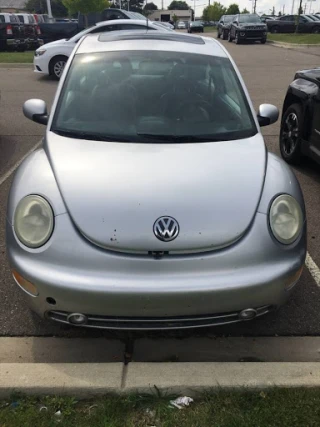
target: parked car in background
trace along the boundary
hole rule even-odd
[[[19,20],[14,14],[8,13],[0,13],[0,50],[15,51],[13,50],[24,51],[27,49],[27,42],[24,31],[24,25],[21,24]]]
[[[172,25],[172,24],[168,22],[158,21],[151,21],[154,22],[156,24],[162,25],[163,26],[167,28],[167,29],[174,30],[174,25]]]
[[[33,14],[34,17],[36,22],[39,23],[43,23],[45,22],[43,16],[39,14]]]
[[[188,26],[188,33],[201,32],[203,33],[204,32],[204,28],[202,23],[199,21],[189,21]]]
[[[180,29],[185,29],[186,27],[186,25],[184,21],[179,21],[177,24],[177,28]]]
[[[51,74],[55,79],[60,79],[61,76],[66,63],[75,46],[84,35],[98,33],[123,30],[138,30],[147,29],[168,32],[172,31],[149,20],[127,20],[116,19],[118,20],[101,22],[91,27],[86,29],[69,39],[64,39],[46,44],[36,50],[34,58],[34,71],[37,73]]]
[[[265,16],[260,16],[261,22],[266,23],[267,21],[271,21],[277,18],[273,16],[269,16],[263,15]]]
[[[320,68],[315,69],[305,70],[297,72],[287,91],[283,106],[283,110],[280,133],[280,151],[283,158],[290,164],[299,164],[305,155],[320,163]]]
[[[220,37],[224,40],[228,38],[229,32],[231,25],[232,22],[235,16],[236,15],[223,15],[220,20],[217,27],[217,37],[220,38]]]
[[[272,33],[291,33],[295,32],[298,24],[298,32],[303,33],[320,33],[320,21],[315,21],[305,15],[301,15],[299,18],[297,15],[285,15],[280,17],[276,20],[267,22],[268,30]]]
[[[267,39],[267,28],[266,24],[262,23],[259,16],[255,14],[239,14],[234,17],[234,19],[231,24],[229,33],[228,37],[228,41],[231,42],[235,40],[236,44],[246,41],[259,41],[263,44],[265,44]]]
[[[35,15],[30,14],[18,13],[16,15],[18,18],[21,24],[23,24],[25,29],[25,37],[27,38],[28,42],[28,47],[34,49],[38,48],[39,46],[43,44],[43,40],[39,37],[41,36],[41,31],[39,25],[36,20],[34,16]]]

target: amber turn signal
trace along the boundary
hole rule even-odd
[[[14,279],[19,286],[27,293],[33,296],[37,296],[38,295],[38,291],[35,285],[30,282],[20,275],[17,271],[13,270],[12,269],[12,274]]]

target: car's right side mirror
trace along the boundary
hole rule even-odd
[[[48,121],[48,116],[46,103],[43,100],[39,99],[29,99],[24,103],[23,108],[23,112],[25,116],[26,117],[31,120],[35,122],[40,124],[47,125]]]
[[[278,119],[279,115],[279,111],[277,107],[273,105],[269,104],[260,104],[257,116],[260,127],[265,126],[275,123]]]

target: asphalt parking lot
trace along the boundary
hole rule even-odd
[[[0,336],[65,336],[69,337],[94,336],[118,337],[119,334],[66,327],[40,320],[30,313],[24,302],[22,293],[13,282],[6,259],[5,238],[5,217],[6,203],[12,175],[5,179],[15,165],[43,136],[45,128],[24,118],[22,111],[22,103],[29,98],[41,98],[51,105],[57,84],[48,77],[42,77],[34,74],[31,68],[0,68],[0,89],[1,93],[0,106],[0,280]],[[320,289],[306,267],[301,279],[289,303],[277,312],[251,322],[228,326],[178,332],[130,333],[131,337],[149,336],[153,337],[174,336],[182,337],[187,336],[271,336],[278,335],[315,336],[320,335]],[[230,52],[238,66],[246,84],[255,107],[266,102],[274,104],[281,109],[287,87],[298,69],[311,68],[319,65],[319,57],[313,54],[279,48],[268,45],[238,45],[222,42]],[[315,263],[320,266],[319,231],[318,218],[320,207],[320,167],[310,161],[306,161],[296,172],[304,193],[308,218],[308,250]],[[278,144],[279,123],[263,129],[268,150],[279,154]]]

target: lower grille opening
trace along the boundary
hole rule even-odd
[[[105,329],[128,330],[152,330],[175,329],[179,329],[221,325],[245,321],[245,319],[241,318],[241,313],[246,309],[235,312],[207,315],[186,316],[168,317],[123,317],[105,316],[93,315],[82,313],[86,316],[87,322],[83,327]],[[73,324],[68,321],[68,317],[74,313],[69,312],[53,310],[46,313],[46,317],[54,321],[67,324]],[[276,308],[270,305],[254,308],[257,317],[267,314]]]

